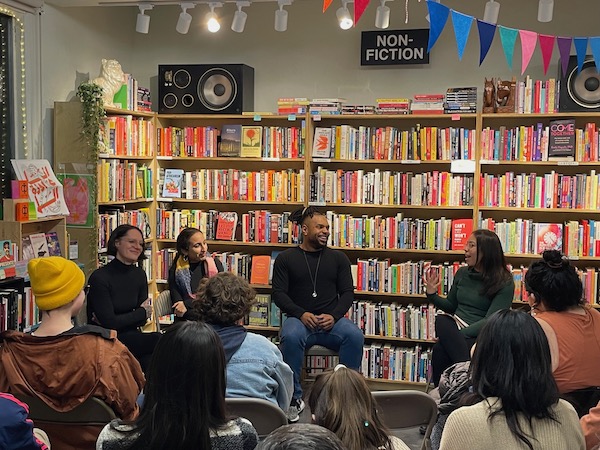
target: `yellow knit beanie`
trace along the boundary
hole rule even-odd
[[[36,303],[40,310],[53,310],[69,303],[75,299],[84,287],[85,281],[85,276],[82,270],[73,262],[62,257],[54,256],[31,259],[28,264],[28,271],[32,290],[34,294]]]

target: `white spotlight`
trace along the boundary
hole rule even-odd
[[[150,16],[144,15],[144,11],[153,9],[153,5],[149,4],[143,4],[143,3],[138,6],[140,11],[137,15],[136,26],[136,32],[144,34],[147,34],[149,30]]]
[[[279,8],[275,13],[275,18],[274,27],[276,31],[280,32],[284,32],[287,30],[288,16],[288,12],[282,7],[292,5],[292,0],[278,0],[278,4]]]
[[[214,33],[218,32],[220,29],[220,25],[217,14],[214,12],[214,8],[223,6],[223,4],[219,2],[212,2],[208,4],[211,11],[207,13],[206,18],[207,28],[209,32]]]
[[[343,30],[349,30],[353,25],[353,20],[349,10],[347,4],[352,2],[352,0],[342,0],[343,6],[338,9],[336,13],[340,28]]]
[[[182,34],[187,34],[189,30],[191,23],[192,19],[191,14],[187,13],[187,9],[193,9],[196,5],[192,3],[182,3],[181,5],[182,11],[179,16],[178,21],[176,25],[176,31]]]
[[[390,8],[385,5],[386,1],[392,1],[390,0],[381,0],[381,4],[377,8],[376,12],[375,25],[376,28],[385,29],[389,27],[390,12]]]
[[[427,22],[430,22],[430,16],[428,13],[425,18],[426,18]],[[434,1],[437,3],[440,3],[440,0],[431,0]]]
[[[242,33],[244,31],[245,25],[247,18],[247,13],[242,11],[242,7],[251,5],[249,1],[236,1],[237,10],[234,14],[233,20],[231,26],[231,30],[238,33]]]
[[[496,24],[498,19],[500,7],[500,3],[493,0],[490,0],[486,2],[484,13],[483,21],[493,24]]]
[[[552,22],[553,16],[554,0],[539,0],[538,11],[538,16],[537,20],[540,22]]]

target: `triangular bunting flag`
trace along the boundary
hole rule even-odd
[[[542,54],[543,63],[544,71],[544,75],[546,75],[552,55],[554,46],[555,36],[548,35],[544,35],[540,34],[538,38],[539,38],[540,46]]]
[[[519,30],[520,37],[522,50],[522,66],[521,75],[523,75],[530,61],[536,46],[537,40],[537,33],[531,31],[523,30]]]
[[[444,29],[450,10],[447,6],[441,4],[434,1],[427,1],[430,18],[430,30],[428,46],[428,54],[433,47]]]
[[[599,71],[598,64],[597,62],[600,61],[600,37],[591,37],[590,36],[589,41],[597,72]]]
[[[509,68],[512,70],[512,62],[514,54],[514,48],[516,40],[518,34],[518,30],[502,26],[498,26],[500,36],[502,45]]]
[[[467,42],[471,27],[473,17],[452,10],[452,19],[458,51],[459,60],[462,60],[463,53]]]
[[[572,43],[572,37],[557,37],[557,44],[559,51],[561,64],[562,74],[565,78],[567,73],[569,63],[571,47]]]
[[[361,17],[369,3],[369,0],[354,0],[354,25],[356,26]]]
[[[323,0],[323,13],[327,10],[330,5],[332,4],[333,0]]]
[[[488,53],[492,43],[495,35],[496,25],[485,22],[481,20],[477,19],[477,25],[479,33],[480,43],[480,57],[479,64],[480,66]]]
[[[583,37],[581,38],[575,38],[573,39],[576,51],[577,56],[578,70],[578,74],[582,70],[586,55],[587,51],[588,37]]]

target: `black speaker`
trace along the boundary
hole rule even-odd
[[[559,112],[581,112],[600,111],[600,76],[597,69],[592,55],[586,55],[581,71],[578,73],[577,55],[572,55],[569,59],[568,69],[566,75],[562,77],[562,67],[559,61]]]
[[[254,111],[254,68],[243,64],[194,64],[192,65],[159,65],[159,113],[168,114],[239,114],[243,111]]]

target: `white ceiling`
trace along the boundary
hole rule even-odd
[[[162,5],[176,5],[184,2],[200,4],[208,4],[211,0],[141,0],[50,0],[45,3],[58,7],[74,7],[97,6],[135,6],[141,3],[148,3],[159,6]],[[252,0],[252,2],[277,2],[277,0]],[[214,0],[223,3],[235,3],[235,0]],[[306,0],[293,0],[296,1],[308,1]],[[22,2],[27,4],[27,0]]]

